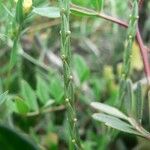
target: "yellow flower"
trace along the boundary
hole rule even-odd
[[[32,0],[23,0],[23,9],[24,13],[28,13],[30,10],[32,6]],[[13,0],[17,3],[19,1],[17,0]]]
[[[32,0],[24,0],[23,3],[23,9],[25,13],[28,13],[30,10],[32,6]]]

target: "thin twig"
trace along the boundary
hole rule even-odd
[[[65,106],[63,105],[59,105],[61,106],[57,106],[50,108],[44,109],[40,111],[36,112],[31,112],[26,115],[28,117],[39,116],[37,115],[45,114],[53,112],[65,110]]]

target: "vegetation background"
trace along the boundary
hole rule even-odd
[[[39,149],[44,150],[61,150],[74,149],[70,143],[75,143],[74,138],[69,142],[70,136],[68,124],[67,113],[69,108],[66,105],[66,99],[64,91],[64,82],[63,74],[64,74],[62,53],[60,51],[62,30],[60,33],[62,23],[60,17],[60,4],[62,3],[55,0],[36,0],[30,1],[25,5],[22,0],[15,1],[13,0],[0,0],[0,95],[0,150],[29,150]],[[70,58],[71,69],[70,80],[73,78],[74,96],[75,101],[73,105],[73,121],[77,123],[77,128],[83,149],[88,150],[150,150],[150,145],[149,140],[141,137],[116,130],[106,126],[102,123],[98,122],[91,117],[94,111],[89,104],[94,101],[103,103],[120,108],[116,101],[119,93],[119,85],[123,63],[124,47],[127,33],[127,29],[106,19],[92,15],[93,11],[103,13],[128,23],[132,10],[133,0],[71,0],[70,17],[66,25],[70,26],[69,35],[71,39],[71,48],[72,54]],[[150,102],[148,98],[149,86],[147,83],[145,71],[138,43],[134,40],[132,48],[132,53],[130,74],[130,78],[133,83],[131,88],[135,89],[138,82],[141,81],[143,104],[142,111],[143,115],[141,123],[144,128],[150,131]],[[148,52],[150,45],[150,0],[144,0],[139,10],[139,19],[138,23],[141,35]],[[89,15],[82,12],[76,12],[76,6],[80,7],[82,11],[89,12]],[[77,115],[74,118],[74,107]]]

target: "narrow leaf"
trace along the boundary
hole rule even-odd
[[[50,107],[54,102],[54,100],[50,100],[48,101],[47,101],[43,107],[44,108]]]
[[[75,55],[74,58],[74,67],[79,79],[81,83],[86,80],[89,76],[90,72],[88,66],[83,58],[84,57],[82,57],[79,55]]]
[[[22,80],[21,83],[21,94],[23,98],[27,104],[31,111],[32,110],[37,111],[38,110],[38,106],[35,93],[33,89],[31,87],[25,80]]]
[[[100,111],[108,114],[122,119],[127,120],[128,120],[128,117],[120,111],[117,109],[113,107],[102,103],[96,102],[92,102],[91,105],[92,107]]]
[[[132,84],[131,80],[127,79],[126,82],[126,87],[124,101],[124,105],[125,113],[126,111],[128,115],[131,115],[132,113],[132,109],[133,95]]]
[[[16,40],[15,38],[11,52],[10,60],[9,65],[9,70],[10,70],[16,65],[18,57],[17,53],[18,49],[18,39],[16,36]]]
[[[49,99],[49,88],[47,84],[46,85],[46,81],[39,76],[37,76],[37,81],[36,92],[38,97],[41,102],[41,103],[45,104]]]
[[[97,16],[97,12],[93,10],[92,10],[82,7],[72,4],[71,3],[71,8],[70,9],[72,14],[78,15],[81,16]]]
[[[47,17],[50,18],[59,18],[60,17],[60,13],[59,8],[55,7],[43,7],[39,8],[35,8],[34,7],[33,12],[41,16]]]
[[[24,19],[23,8],[23,0],[18,0],[16,8],[16,20],[19,24],[23,24],[22,23]]]
[[[5,125],[6,126],[0,125],[0,149],[3,150],[20,150],[18,149],[25,150],[39,150],[39,148],[32,142],[31,141],[29,138],[30,137],[26,137],[20,134],[14,130],[13,130]]]
[[[137,85],[137,87],[135,91],[135,101],[136,113],[135,113],[137,118],[140,123],[141,123],[142,119],[143,111],[143,105],[142,90],[141,84],[140,81]]]
[[[19,97],[16,97],[15,100],[16,107],[19,113],[21,114],[25,114],[29,112],[29,108],[25,102],[24,101],[24,100]]]
[[[139,133],[134,130],[131,125],[123,121],[118,118],[108,115],[99,113],[94,113],[92,117],[97,120],[101,122],[105,123],[105,125],[109,126],[115,129],[125,132],[139,135]]]
[[[62,98],[64,94],[64,91],[62,90],[63,88],[63,83],[61,79],[59,78],[61,77],[56,76],[54,77],[50,80],[50,84],[49,88],[51,96],[54,98],[57,103],[61,103]]]

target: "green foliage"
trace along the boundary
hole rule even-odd
[[[51,95],[54,99],[56,102],[57,103],[62,103],[62,100],[64,99],[62,99],[64,95],[64,93],[62,89],[63,89],[63,83],[60,77],[56,75],[53,79],[51,79],[49,87],[49,91]]]
[[[59,8],[55,7],[46,7],[36,8],[36,6],[33,10],[34,13],[38,15],[50,18],[59,18],[60,17],[60,13]]]
[[[39,148],[29,140],[29,138],[24,136],[20,134],[18,134],[18,132],[13,130],[10,128],[3,125],[0,125],[0,137],[1,149],[4,150],[16,150],[21,148],[23,150],[38,150]],[[9,140],[9,144],[8,142]]]
[[[90,104],[93,105],[91,106],[99,110],[100,111],[105,113],[106,114],[101,113],[97,113],[93,114],[93,118],[104,123],[105,123],[105,125],[109,126],[118,130],[129,133],[134,134],[145,137],[145,138],[149,138],[150,134],[150,133],[147,132],[142,126],[138,124],[138,122],[132,118],[128,117],[121,112],[115,108],[108,105],[103,104],[94,102],[94,103]]]
[[[104,3],[104,0],[93,0],[92,3],[93,4],[97,11],[102,11]]]
[[[130,19],[128,28],[126,40],[125,47],[124,60],[123,69],[123,73],[122,73],[125,79],[126,78],[129,76],[131,64],[132,50],[133,43],[135,39],[136,31],[137,27],[138,11],[138,4],[136,0],[134,0],[133,5],[132,14],[130,15]]]
[[[143,106],[144,104],[142,94],[142,87],[140,82],[139,84],[138,82],[137,87],[135,91],[135,100],[134,101],[135,105],[134,110],[135,110],[134,114],[135,112],[135,117],[137,118],[137,122],[138,120],[141,124],[142,120],[143,114]]]
[[[23,99],[24,99],[26,104],[27,104],[30,109],[30,110],[34,111],[38,111],[38,105],[35,93],[31,86],[24,80],[22,80],[21,83],[21,95]]]
[[[43,79],[39,76],[37,76],[37,82],[36,89],[36,93],[41,103],[44,104],[49,100],[49,89],[48,91],[49,87],[44,79]]]
[[[133,130],[132,126],[125,122],[120,119],[117,118],[112,116],[100,113],[97,113],[93,115],[93,118],[104,123],[106,124],[104,125],[106,125],[121,131],[133,134],[137,134],[138,136],[138,132],[134,131],[136,130]]]
[[[145,143],[150,140],[150,98],[149,85],[147,81],[144,77],[144,68],[147,72],[144,62],[148,68],[148,59],[146,59],[146,52],[143,42],[140,38],[140,33],[146,45],[150,42],[149,21],[149,1],[143,1],[139,11],[137,0],[128,1],[112,0],[108,1],[102,0],[62,0],[56,1],[52,0],[48,1],[34,0],[18,0],[17,2],[13,0],[0,0],[0,103],[0,125],[0,143],[0,150],[18,150],[22,149],[35,150],[39,149],[46,150],[65,149],[72,150],[76,149],[79,150],[83,149],[90,150],[96,149],[101,150],[114,149],[118,150],[129,149],[141,149],[147,147],[148,150],[150,145]],[[135,34],[137,37],[137,21],[140,29],[139,37],[135,41]],[[94,110],[94,114],[91,112],[90,103]],[[133,144],[125,144],[129,142]],[[134,135],[125,134],[129,133]]]
[[[7,97],[8,91],[5,92],[1,94],[0,95],[0,105],[2,105],[7,99]]]
[[[16,22],[21,25],[23,23],[24,19],[23,6],[23,0],[18,0],[16,8],[16,16],[15,14],[16,18]]]
[[[29,108],[25,102],[23,101],[25,100],[20,99],[22,98],[16,97],[15,100],[16,107],[19,113],[21,114],[25,114],[29,112]]]
[[[18,49],[18,37],[17,36],[15,40],[14,41],[14,42],[11,54],[9,66],[9,69],[11,69],[16,65],[18,57],[17,53]]]
[[[89,76],[90,73],[89,68],[86,63],[84,59],[79,55],[74,55],[74,61],[73,65],[74,63],[74,68],[79,79],[81,83],[87,80]]]
[[[98,109],[98,110],[113,116],[115,116],[119,118],[127,120],[127,117],[121,112],[117,109],[108,105],[96,102],[92,102],[94,103],[90,103],[92,104],[90,105],[96,109]]]

